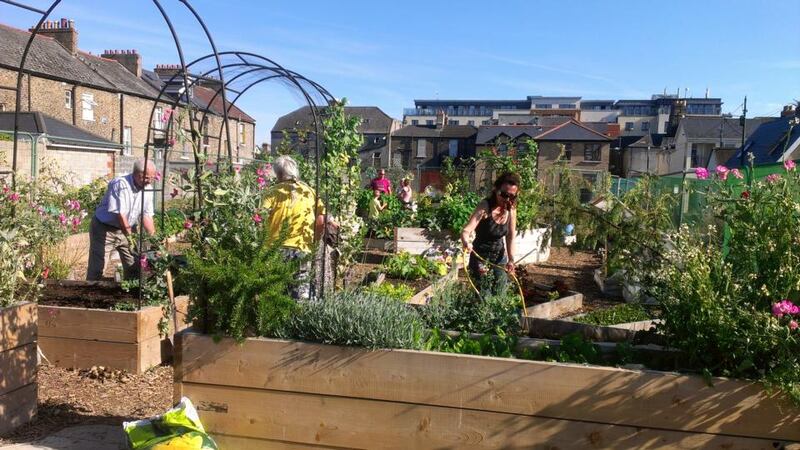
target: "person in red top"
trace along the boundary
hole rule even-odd
[[[373,179],[370,186],[372,190],[378,190],[385,194],[392,194],[391,183],[388,178],[386,178],[384,169],[379,169],[377,178]]]

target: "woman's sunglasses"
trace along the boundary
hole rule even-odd
[[[516,200],[517,196],[518,195],[507,193],[509,192],[504,191],[500,191],[499,193],[501,197],[502,197],[512,202]]]

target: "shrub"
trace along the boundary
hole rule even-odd
[[[480,298],[473,290],[462,283],[455,282],[448,284],[438,291],[420,311],[427,328],[480,333],[495,333],[498,328],[509,334],[516,334],[520,328],[518,307],[521,303],[519,297],[503,295]]]
[[[289,337],[328,344],[359,346],[370,348],[408,348],[415,349],[420,347],[423,325],[417,313],[405,305],[394,300],[366,292],[340,291],[320,301],[302,304],[291,320],[284,334]]]

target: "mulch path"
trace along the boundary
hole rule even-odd
[[[105,424],[122,426],[122,422],[146,418],[163,413],[172,407],[173,383],[173,369],[169,366],[158,366],[140,375],[133,375],[118,371],[96,369],[92,370],[74,370],[45,365],[40,365],[37,376],[39,385],[38,395],[39,399],[37,416],[32,422],[0,438],[0,445],[35,441],[66,427],[76,425]]]

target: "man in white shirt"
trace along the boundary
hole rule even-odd
[[[127,237],[140,222],[149,235],[156,233],[153,218],[154,212],[152,192],[145,191],[145,187],[155,178],[156,168],[152,161],[137,160],[134,165],[133,173],[110,181],[106,192],[95,212],[90,229],[90,244],[87,280],[99,280],[103,274],[107,255],[114,249],[118,251],[123,266],[125,278],[130,278],[138,274],[138,264],[131,251]],[[144,213],[142,216],[142,205],[144,201]]]

